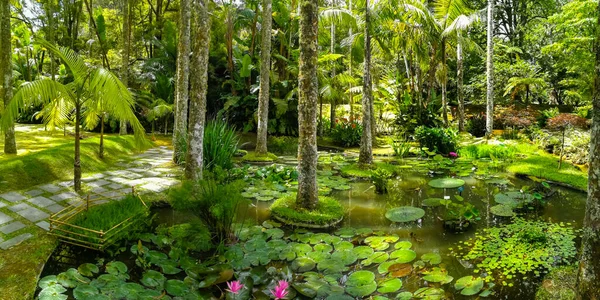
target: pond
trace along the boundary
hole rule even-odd
[[[510,218],[496,216],[490,213],[490,207],[496,205],[494,195],[500,192],[515,191],[537,184],[532,180],[513,177],[501,172],[494,172],[493,178],[500,179],[492,183],[486,181],[490,176],[480,176],[473,173],[462,178],[465,182],[464,189],[450,188],[433,188],[427,184],[431,180],[452,175],[452,170],[430,171],[421,161],[415,160],[403,163],[413,167],[404,169],[391,179],[391,184],[394,188],[387,194],[378,194],[368,180],[353,180],[349,185],[349,189],[332,191],[330,195],[338,200],[346,209],[346,215],[339,227],[368,228],[381,234],[397,236],[398,241],[409,241],[418,258],[427,253],[438,253],[442,260],[441,264],[455,280],[446,289],[446,295],[458,299],[470,299],[455,292],[453,286],[457,279],[472,274],[474,267],[469,262],[459,259],[454,251],[464,242],[475,237],[482,229],[510,223]],[[545,205],[520,216],[526,219],[533,219],[556,223],[562,222],[571,224],[574,228],[580,228],[584,215],[586,194],[565,188],[552,186],[548,197],[544,198]],[[422,206],[424,199],[437,198],[441,199],[448,198],[455,199],[456,194],[464,198],[464,202],[471,203],[479,212],[480,219],[460,232],[444,228],[444,207],[428,207]],[[531,276],[519,276],[508,285],[495,284],[494,293],[488,299],[534,299],[536,290],[541,282],[541,277]],[[268,209],[272,201],[258,201],[254,200],[238,212],[238,221],[242,221],[246,224],[261,224],[270,218]],[[422,207],[425,211],[425,216],[415,222],[393,223],[384,216],[389,209],[401,206]],[[55,274],[85,262],[94,263],[99,255],[90,251],[68,264],[57,264],[55,260],[50,260],[42,275]],[[157,224],[177,224],[193,220],[193,216],[167,208],[155,209]],[[402,291],[406,290],[414,292],[423,286],[423,280],[417,276],[404,279]],[[134,257],[127,251],[118,258],[131,264]],[[289,237],[295,234],[292,229],[283,227],[285,236]],[[363,268],[377,273],[377,265]],[[341,282],[346,282],[348,273],[337,279]],[[350,270],[356,270],[360,267],[352,265]],[[315,232],[333,233],[336,230]],[[433,288],[440,285],[430,283]]]

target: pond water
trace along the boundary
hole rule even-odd
[[[396,234],[402,240],[410,240],[418,257],[425,253],[434,252],[442,255],[442,261],[449,273],[455,280],[465,275],[473,275],[473,271],[469,264],[456,258],[449,249],[457,246],[460,241],[466,241],[484,228],[510,222],[509,218],[497,217],[489,213],[489,207],[495,205],[494,196],[498,191],[518,190],[525,186],[531,186],[536,183],[528,179],[511,177],[507,174],[497,173],[496,177],[509,179],[510,183],[499,187],[472,176],[462,178],[466,183],[462,192],[457,189],[440,189],[430,187],[427,183],[434,178],[445,177],[449,174],[440,174],[422,169],[415,163],[415,168],[407,168],[392,180],[396,188],[391,193],[382,195],[377,193],[370,182],[357,180],[350,184],[351,188],[343,191],[333,191],[331,196],[339,200],[346,209],[346,215],[340,227],[369,228],[375,231],[383,231],[390,234]],[[425,216],[417,222],[405,223],[393,223],[385,217],[386,211],[393,207],[406,206],[422,207],[422,201],[428,198],[443,198],[447,196],[453,197],[460,194],[468,202],[474,205],[480,212],[480,220],[473,224],[463,232],[457,233],[444,228],[443,207],[423,207],[426,212]],[[553,194],[545,199],[546,205],[523,216],[526,218],[554,222],[572,223],[575,228],[580,228],[584,215],[586,194],[580,192],[552,186]],[[531,276],[528,280],[516,279],[512,287],[497,285],[494,289],[496,293],[487,299],[532,299],[542,279]],[[239,211],[238,220],[248,224],[261,224],[270,217],[268,209],[272,201],[255,201]],[[93,252],[85,251],[80,253],[69,263],[57,263],[57,259],[51,259],[42,275],[56,274],[84,262],[93,262],[101,255]],[[156,220],[158,224],[172,224],[183,223],[195,218],[186,213],[178,212],[168,208],[155,209],[157,213]],[[413,291],[419,288],[418,283],[406,281],[403,286]],[[454,299],[471,299],[454,293]],[[126,261],[132,254],[124,254],[119,258]],[[291,233],[291,229],[285,229],[287,235]],[[70,252],[63,249],[56,253]]]

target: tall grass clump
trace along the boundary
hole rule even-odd
[[[171,204],[175,210],[191,212],[203,223],[205,224],[210,232],[212,242],[216,245],[223,246],[230,238],[234,237],[232,225],[237,214],[238,208],[242,201],[241,190],[244,183],[236,181],[229,183],[224,183],[211,178],[195,182],[193,181],[185,181],[180,188],[173,189],[169,192],[169,196]]]
[[[478,145],[470,145],[460,148],[458,152],[460,157],[467,158],[478,159],[483,158],[506,159],[513,159],[518,151],[516,147],[509,145],[496,145],[480,144]]]
[[[211,121],[206,124],[204,134],[203,151],[204,167],[209,170],[213,169],[217,166],[226,169],[231,169],[233,165],[232,159],[238,149],[239,139],[234,128],[229,126],[226,122],[220,121]]]
[[[107,231],[116,225],[133,216],[146,213],[148,209],[140,200],[137,196],[129,194],[119,201],[112,201],[106,204],[91,207],[85,212],[78,214],[71,224],[93,230],[100,231]]]

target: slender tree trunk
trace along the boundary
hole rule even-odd
[[[354,120],[353,97],[353,93],[349,92],[349,97],[350,115],[349,119],[352,123]],[[348,68],[349,76],[352,77],[352,43],[349,43],[349,49],[348,60],[349,58]],[[352,0],[349,0],[348,5],[348,10],[352,12]],[[351,26],[350,25],[349,32],[349,37],[353,37],[353,30]],[[352,87],[351,85],[350,88]]]
[[[104,120],[105,116],[103,112],[101,115],[100,122],[100,137],[99,156],[100,158],[104,158]]]
[[[263,0],[263,18],[261,30],[261,37],[262,41],[261,50],[260,90],[259,91],[258,123],[257,138],[256,153],[260,155],[267,155],[267,134],[269,103],[271,59],[271,37],[272,15],[272,0]]]
[[[446,40],[442,39],[441,51],[442,61],[442,69],[443,67],[442,74],[441,86],[442,94],[442,109],[444,125],[448,126],[448,116],[447,89],[447,73],[446,50]]]
[[[203,168],[203,139],[206,115],[206,97],[208,81],[207,76],[210,40],[210,29],[209,4],[207,0],[195,0],[195,11],[198,15],[194,18],[195,22],[195,33],[193,49],[193,57],[190,64],[190,73],[194,74],[190,81],[191,86],[190,105],[190,115],[188,139],[188,146],[185,170],[186,179],[197,180],[202,178]]]
[[[457,93],[458,103],[459,125],[459,131],[461,132],[465,131],[465,114],[464,107],[463,84],[463,59],[462,46],[459,40],[457,47]]]
[[[123,0],[123,31],[122,67],[121,65],[122,81],[123,83],[128,89],[129,85],[129,70],[131,35],[130,33],[131,29],[131,12],[132,0]],[[125,120],[121,120],[119,134],[122,135],[127,135],[127,123]]]
[[[597,8],[598,22],[598,26],[596,30],[595,55],[594,89],[592,102],[593,108],[593,119],[591,129],[591,135],[589,156],[588,187],[588,195],[583,226],[581,256],[579,266],[579,271],[577,281],[577,299],[582,300],[596,300],[600,299],[600,202],[600,28],[600,0]]]
[[[493,130],[494,98],[493,100],[494,94],[493,86],[494,78],[493,49],[494,45],[493,41],[494,29],[493,17],[494,5],[494,0],[488,0],[488,9],[487,40],[487,94],[486,117],[486,134],[491,135]]]
[[[330,128],[333,129],[335,125],[336,113],[336,107],[337,105],[335,96],[331,98],[330,115]],[[330,29],[330,53],[333,54],[335,53],[335,33],[336,27],[334,22],[332,19]],[[332,65],[331,76],[332,80],[336,75],[335,64],[335,61],[332,61]],[[335,0],[333,0],[332,5],[332,7],[335,7]],[[333,89],[333,80],[330,83],[331,88]]]
[[[11,15],[10,10],[10,1],[2,0],[0,3],[0,76],[2,76],[2,82],[0,86],[0,97],[3,101],[5,107],[7,107],[11,100],[13,95],[12,90],[13,81],[12,76],[12,62],[11,27],[10,19]],[[16,154],[17,152],[14,125],[5,130],[4,137],[5,135],[4,153],[9,154]]]
[[[317,129],[316,122],[318,90],[317,73],[318,44],[317,40],[318,36],[318,0],[301,0],[300,34],[299,81],[298,89],[299,93],[298,107],[299,127],[298,166],[298,188],[296,204],[298,208],[311,209],[316,208],[318,201],[317,174],[317,141],[316,137]]]
[[[362,119],[363,129],[360,146],[359,163],[364,165],[372,163],[372,111],[371,113],[372,106],[371,102],[372,92],[372,86],[370,70],[371,64],[371,38],[369,30],[370,25],[369,4],[369,0],[366,0],[365,12],[364,55],[364,64],[363,87],[362,100],[363,114]]]
[[[226,39],[227,61],[227,69],[231,79],[233,82],[234,76],[234,72],[235,70],[233,58],[233,45],[234,25],[233,14],[232,10],[233,10],[232,3],[228,8],[225,23],[226,21]],[[231,84],[231,92],[233,96],[238,95],[234,84]]]
[[[80,130],[81,108],[81,104],[78,99],[75,108],[75,125],[74,123],[75,128],[74,159],[74,187],[75,191],[79,191],[81,188],[81,178],[82,170],[81,172],[80,151]]]
[[[180,153],[184,152],[186,149],[181,149],[182,145],[181,141],[186,139],[188,115],[189,87],[190,39],[190,27],[191,13],[190,0],[180,0],[179,36],[178,44],[176,77],[175,100],[175,120],[173,134],[173,145],[174,149],[173,160],[176,163],[182,163],[177,159],[181,157]]]

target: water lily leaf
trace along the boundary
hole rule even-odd
[[[81,283],[89,283],[90,281],[89,279],[81,275],[76,269],[72,268],[71,268],[64,272],[58,274],[56,278],[59,284],[63,286],[63,287],[74,288]]]
[[[367,258],[374,253],[374,251],[371,247],[367,246],[360,246],[353,248],[353,250],[358,259],[365,259]]]
[[[434,300],[443,299],[445,298],[445,294],[444,290],[438,288],[430,287],[423,287],[414,292],[413,297],[420,299]]]
[[[331,255],[329,252],[325,252],[313,251],[315,252],[310,252],[307,254],[306,255],[307,257],[312,259],[317,262],[327,259],[328,259],[332,256]]]
[[[401,264],[393,262],[395,263],[389,267],[388,270],[394,278],[395,277],[403,277],[407,276],[412,273],[413,268],[412,265],[408,264]]]
[[[508,179],[504,178],[492,178],[494,179],[489,179],[484,182],[487,184],[504,185],[510,184],[510,182]]]
[[[78,285],[73,291],[73,297],[78,300],[93,299],[98,299],[99,295],[99,291],[96,287],[89,285]],[[109,297],[104,296],[107,298]]]
[[[347,241],[341,241],[339,242],[334,244],[334,247],[336,251],[349,250],[353,249],[354,247],[355,246],[351,243]]]
[[[188,286],[183,282],[184,281],[171,279],[166,282],[165,289],[167,293],[173,296],[184,297],[188,292],[189,294],[189,290]]]
[[[437,253],[426,253],[421,256],[421,260],[431,263],[432,265],[436,265],[440,263],[441,263],[441,256]]]
[[[456,289],[461,291],[461,294],[468,296],[474,295],[480,292],[484,285],[484,280],[479,277],[475,278],[469,275],[461,278],[456,281],[455,286]]]
[[[391,278],[383,281],[379,283],[377,291],[380,293],[384,294],[389,293],[393,293],[399,290],[402,286],[402,282],[400,279],[396,278]]]
[[[64,300],[68,299],[68,296],[63,294],[66,290],[65,288],[59,285],[53,285],[45,288],[39,293],[38,298],[40,300]]]
[[[182,269],[178,268],[178,263],[175,261],[167,259],[168,260],[163,260],[157,263],[156,265],[160,267],[162,272],[162,273],[171,275],[176,274],[177,274],[182,271],[180,270]]]
[[[319,252],[326,252],[328,253],[332,251],[333,249],[333,248],[331,245],[327,244],[320,243],[322,244],[317,244],[313,246],[314,251]]]
[[[436,179],[429,181],[428,185],[434,188],[439,188],[443,189],[448,188],[457,188],[464,185],[465,181],[461,179],[451,178],[438,178],[440,179]]]
[[[144,274],[140,282],[144,285],[151,288],[158,288],[162,290],[162,288],[166,280],[165,276],[161,273],[153,270],[149,270],[144,273]]]
[[[355,236],[355,229],[350,227],[343,227],[345,228],[341,228],[334,233],[342,238],[351,238]]]
[[[416,254],[413,250],[407,249],[401,249],[399,250],[393,251],[390,256],[391,259],[396,259],[395,262],[398,263],[407,263],[412,261],[416,258]]]
[[[382,263],[378,266],[378,271],[380,274],[384,274],[388,273],[389,269],[389,267],[397,263],[393,261],[387,261]]]
[[[500,204],[490,207],[490,212],[495,215],[505,217],[511,217],[515,215],[514,211],[513,211],[511,206],[506,205],[502,204]]]
[[[333,252],[331,256],[331,259],[339,260],[341,262],[345,265],[350,265],[356,262],[358,258],[358,257],[351,249],[349,250],[341,250]]]
[[[388,260],[389,258],[389,254],[385,252],[374,252],[373,254],[366,259],[361,262],[362,265],[367,266],[368,266],[374,263],[382,263]]]
[[[422,202],[422,206],[433,207],[440,206],[442,205],[440,201],[444,200],[440,198],[427,198],[429,199],[424,199]]]
[[[56,276],[54,275],[49,275],[44,277],[38,282],[38,286],[42,289],[47,288],[45,287],[52,286],[58,284],[58,281]]]
[[[145,290],[144,287],[136,283],[130,283],[124,283],[118,286],[117,288],[111,296],[115,299],[128,299],[137,298],[137,295],[141,292]]]
[[[356,230],[356,235],[359,235],[364,236],[369,235],[373,233],[373,230],[370,228],[361,228]]]
[[[357,297],[365,297],[373,293],[377,288],[377,284],[375,281],[375,274],[369,271],[361,270],[350,274],[346,283],[346,292],[352,296]]]
[[[284,235],[284,231],[278,228],[271,228],[273,229],[268,229],[265,231],[268,237],[274,239],[281,239]]]
[[[300,273],[310,271],[315,268],[316,264],[315,261],[309,258],[303,257],[299,257],[294,260],[291,265],[292,270],[293,270]]]
[[[412,243],[409,241],[399,241],[399,242],[395,244],[394,248],[397,249],[410,249],[412,247]]]
[[[334,295],[331,295],[326,298],[326,300],[354,300],[354,298],[350,296],[343,294],[338,294]]]
[[[94,274],[99,272],[99,267],[94,264],[88,263],[84,263],[77,268],[78,272],[84,276],[86,276],[90,277]]]
[[[439,282],[443,284],[451,282],[453,278],[452,276],[449,276],[447,271],[448,270],[437,267],[435,267],[431,270],[421,273],[425,275],[423,279],[430,282]]]
[[[106,269],[107,273],[114,275],[123,274],[125,274],[128,270],[127,266],[123,263],[119,261],[111,261],[106,265]]]
[[[425,211],[419,208],[408,206],[402,206],[404,207],[399,207],[388,210],[385,215],[390,221],[395,222],[408,222],[415,221],[421,218],[425,215]]]
[[[309,243],[314,245],[320,243],[325,242],[330,239],[331,235],[326,233],[316,233],[309,238]]]
[[[347,270],[347,267],[339,260],[331,259],[328,259],[318,262],[317,267],[317,269],[321,272],[325,274],[334,274],[343,272]]]
[[[409,292],[405,291],[398,294],[395,299],[398,300],[408,300],[412,299],[413,295],[411,292]]]

